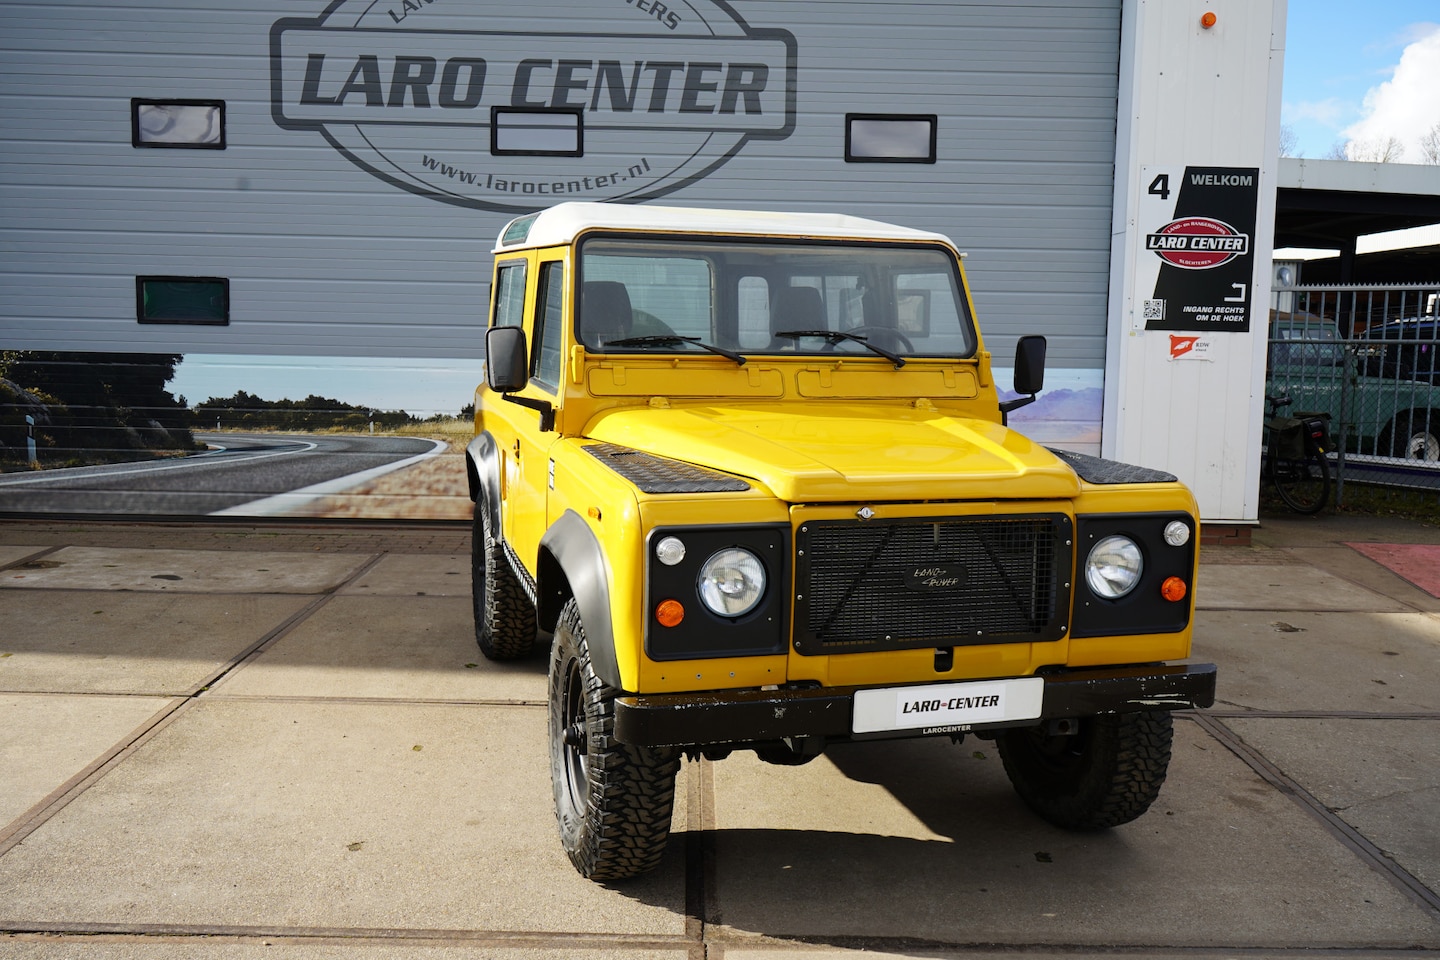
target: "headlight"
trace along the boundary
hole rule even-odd
[[[758,557],[748,550],[737,547],[729,547],[712,554],[700,568],[698,583],[699,595],[705,606],[715,614],[726,617],[738,617],[750,612],[758,605],[765,592],[765,569]]]
[[[1139,581],[1143,567],[1142,557],[1139,547],[1129,538],[1121,536],[1109,536],[1098,542],[1091,550],[1086,562],[1086,579],[1090,588],[1096,595],[1110,599],[1117,599],[1129,593]]]

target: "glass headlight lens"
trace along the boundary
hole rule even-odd
[[[673,566],[682,562],[686,554],[686,548],[682,540],[672,536],[667,536],[659,541],[656,547],[656,557],[662,563],[668,566]]]
[[[1098,542],[1090,552],[1086,562],[1085,574],[1088,585],[1096,595],[1110,599],[1117,599],[1129,593],[1139,581],[1143,567],[1142,555],[1139,548],[1131,539],[1121,536],[1109,536]]]
[[[738,617],[750,612],[757,606],[764,594],[766,582],[764,566],[756,555],[744,548],[730,547],[718,551],[706,560],[699,572],[698,590],[702,603],[715,614],[726,617]]]

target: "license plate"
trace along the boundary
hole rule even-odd
[[[854,696],[853,732],[857,734],[918,729],[951,732],[971,725],[1037,719],[1041,716],[1044,682],[1039,676],[1022,678],[859,690]]]

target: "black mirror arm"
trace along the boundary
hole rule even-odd
[[[540,415],[539,429],[543,432],[548,432],[554,430],[554,409],[552,403],[546,400],[517,396],[507,393],[502,394],[502,398],[509,402],[539,411]]]
[[[1028,405],[1034,402],[1037,398],[1038,394],[1031,394],[1031,395],[1019,397],[1009,400],[999,402],[999,408],[1002,415],[1002,425],[1008,426],[1008,413],[1014,410]]]

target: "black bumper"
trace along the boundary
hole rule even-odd
[[[673,746],[736,745],[802,737],[852,739],[853,696],[860,687],[829,688],[721,691],[695,694],[621,695],[615,701],[615,739],[638,746]],[[1024,723],[1104,714],[1208,707],[1214,703],[1216,672],[1215,664],[1179,664],[1116,668],[1082,669],[1046,675],[1041,718]],[[885,738],[920,736],[921,729],[884,733]],[[974,731],[1004,725],[974,724]]]

